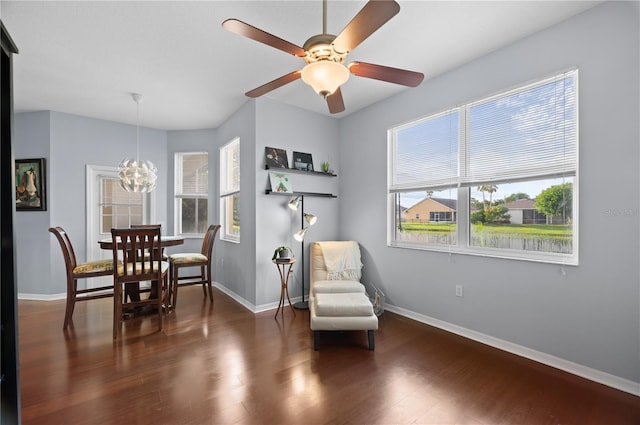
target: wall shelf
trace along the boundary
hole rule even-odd
[[[281,172],[292,173],[303,174],[318,175],[328,177],[337,177],[337,174],[331,173],[327,173],[320,171],[314,171],[300,170],[293,168],[282,168],[268,167],[270,166],[265,164],[265,170],[272,170]]]
[[[303,196],[320,197],[324,197],[337,198],[337,195],[336,195],[329,193],[306,192],[295,192],[297,191],[286,193],[288,192],[274,192],[270,189],[266,189],[264,194],[271,195],[275,195],[298,196]]]

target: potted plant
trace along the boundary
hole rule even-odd
[[[294,256],[292,250],[288,247],[284,246],[280,246],[275,249],[272,258],[272,260],[276,260],[277,258],[284,259],[289,259],[289,258]]]
[[[326,173],[328,173],[330,169],[330,165],[329,162],[326,161],[322,163],[322,170]]]

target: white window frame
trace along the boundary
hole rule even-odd
[[[532,83],[491,96],[408,123],[388,129],[388,223],[387,246],[483,256],[573,265],[578,265],[578,192],[578,142],[579,138],[578,133],[578,69]],[[572,227],[572,250],[571,254],[522,250],[515,250],[470,246],[470,189],[474,185],[465,181],[466,173],[464,165],[468,160],[467,155],[469,140],[467,136],[469,107],[487,100],[531,87],[542,85],[549,81],[561,79],[573,75],[575,92],[575,167],[566,174],[573,180]],[[395,136],[398,130],[407,128],[448,114],[457,111],[459,118],[459,151],[456,155],[458,164],[457,176],[447,183],[446,178],[428,184],[422,183],[413,185],[395,181],[396,171],[396,152],[397,142]],[[396,240],[396,220],[399,213],[396,196],[400,193],[429,190],[448,190],[451,199],[457,199],[456,226],[455,242],[451,244],[441,244],[418,242],[409,242]],[[543,173],[538,176],[531,176],[521,181],[531,181],[542,180],[549,177]],[[500,182],[504,184],[512,182],[507,178]],[[522,177],[517,176],[514,181],[518,181]]]
[[[197,238],[202,237],[202,233],[198,232],[188,233],[182,231],[182,211],[181,204],[183,199],[209,199],[208,188],[206,193],[185,193],[183,186],[183,160],[185,156],[192,155],[204,155],[209,156],[208,152],[204,151],[185,151],[174,153],[174,227],[176,235],[180,235],[188,238],[191,237]],[[209,211],[205,219],[205,231],[209,221]],[[198,218],[196,215],[196,230],[198,226]],[[207,203],[209,208],[209,201]],[[196,214],[197,216],[197,207]]]
[[[98,241],[111,236],[110,233],[101,233],[101,215],[102,179],[118,179],[118,168],[116,167],[88,164],[86,168],[85,178],[86,182],[86,235],[86,258],[111,258],[111,251],[107,251],[99,248]],[[144,194],[143,199],[143,223],[156,223],[156,191]]]
[[[236,137],[220,148],[220,165],[219,169],[220,175],[220,216],[222,225],[220,238],[226,241],[236,243],[240,243],[240,230],[235,231],[233,224],[233,217],[229,217],[229,201],[234,201],[239,203],[240,193],[240,138]],[[232,149],[238,149],[237,162],[234,164],[229,164],[227,160],[228,156],[227,153]],[[231,175],[233,172],[229,167],[237,167],[238,176],[235,180]]]

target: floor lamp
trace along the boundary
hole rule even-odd
[[[301,267],[302,297],[302,301],[294,304],[294,308],[301,309],[308,309],[308,301],[305,301],[305,284],[304,286],[305,279],[304,275],[305,271],[305,264],[304,260],[305,256],[304,247],[304,238],[309,226],[314,225],[317,220],[317,216],[310,214],[306,214],[304,211],[304,202],[303,195],[297,196],[288,203],[289,208],[295,211],[301,206],[301,229],[294,234],[294,238],[301,243]],[[306,221],[307,226],[304,225]]]

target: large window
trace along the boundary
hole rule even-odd
[[[390,222],[389,240],[391,245],[495,256],[577,264],[577,70],[512,90],[397,127],[390,130],[389,180]]]
[[[185,235],[194,234],[201,235],[208,229],[208,152],[181,152],[175,154],[175,212],[177,233]]]
[[[240,242],[240,225],[239,212],[240,204],[239,200],[240,196],[240,139],[236,138],[220,149],[220,203],[222,223],[222,239],[234,242]]]

